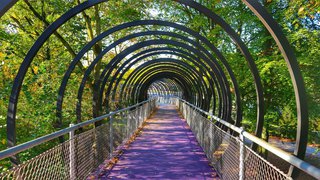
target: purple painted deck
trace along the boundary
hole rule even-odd
[[[196,140],[185,121],[179,117],[178,113],[174,106],[168,105],[161,105],[156,113],[149,119],[140,136],[132,143],[128,149],[124,150],[124,154],[120,158],[116,165],[112,169],[111,171],[104,175],[99,179],[198,179],[219,179],[214,170],[209,165],[209,163],[203,152],[203,151],[196,141]]]

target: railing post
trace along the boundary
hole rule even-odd
[[[143,115],[142,110],[143,110],[143,106],[140,106],[139,109],[139,123],[138,127],[140,127],[142,124]]]
[[[109,141],[110,153],[110,160],[112,158],[113,150],[113,116],[110,116],[109,125],[110,125],[109,129],[110,127],[110,137]],[[112,113],[111,111],[110,113]]]
[[[69,134],[69,168],[70,168],[69,170],[70,180],[74,180],[76,179],[75,168],[75,152],[74,135],[74,131],[70,131]],[[74,125],[74,124],[70,124],[69,127],[75,126]]]
[[[146,110],[147,108],[145,103],[142,107],[143,107],[142,112],[143,115],[142,120],[143,122],[146,118]]]
[[[134,129],[134,130],[138,129],[139,125],[139,107],[136,107],[135,114],[135,125],[136,125]]]
[[[239,150],[240,148],[239,164],[239,180],[244,180],[245,178],[245,146],[243,133],[244,131],[243,127],[241,127],[241,132],[239,136],[240,140],[239,144],[240,146]]]

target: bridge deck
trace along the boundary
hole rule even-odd
[[[147,120],[147,124],[144,128],[141,135],[131,144],[129,148],[125,150],[116,165],[109,171],[99,175],[99,178],[114,179],[219,179],[214,170],[209,165],[209,163],[190,129],[184,120],[180,118],[177,111],[173,105],[161,105],[156,113],[152,117],[151,119]]]

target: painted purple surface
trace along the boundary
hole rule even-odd
[[[110,171],[100,175],[99,179],[198,179],[219,179],[214,170],[209,165],[209,163],[202,150],[198,144],[193,134],[184,120],[180,118],[177,111],[174,106],[168,105],[161,105],[155,115],[147,121],[147,125],[144,128],[141,135],[132,143],[128,149],[124,150],[124,154],[122,155],[117,163]]]

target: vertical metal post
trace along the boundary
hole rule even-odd
[[[140,127],[142,124],[142,117],[143,119],[142,114],[143,114],[142,111],[143,110],[143,106],[140,106],[139,109],[139,123],[138,127]]]
[[[70,168],[69,170],[70,180],[74,180],[76,179],[75,168],[75,152],[74,135],[74,131],[70,131],[69,134],[69,168]],[[70,124],[69,127],[75,126],[74,125],[74,124]]]
[[[139,125],[139,107],[136,107],[135,114],[135,124],[134,131],[138,129]]]
[[[113,116],[110,116],[109,124],[110,128],[109,126],[110,130],[110,137],[109,141],[110,153],[110,160],[113,156],[112,157],[113,153]],[[111,111],[110,113],[112,113]]]
[[[142,118],[142,123],[146,118],[146,108],[147,110],[146,104],[143,104],[142,107],[143,107],[142,112],[143,117]]]
[[[239,145],[240,145],[240,149],[239,166],[239,180],[244,180],[245,178],[245,160],[244,162],[245,158],[245,146],[243,133],[244,131],[243,127],[241,127],[241,132],[239,136],[240,140]]]

